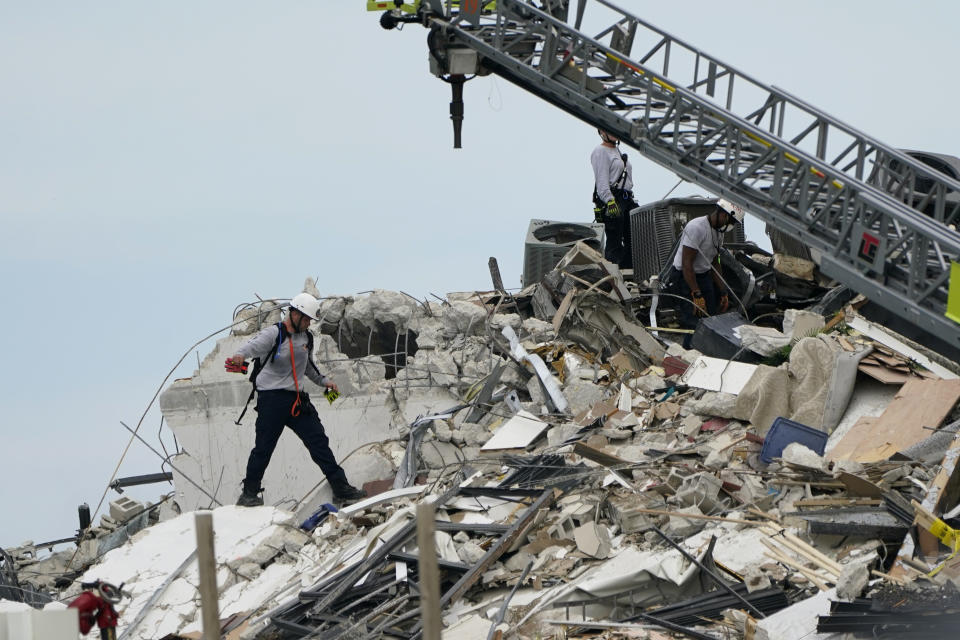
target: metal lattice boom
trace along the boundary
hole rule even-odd
[[[650,159],[715,194],[734,201],[754,215],[820,252],[820,270],[952,345],[960,348],[960,326],[945,316],[951,263],[960,255],[960,236],[953,227],[960,216],[960,192],[959,182],[837,120],[784,91],[762,83],[604,0],[578,0],[573,14],[568,0],[500,0],[484,9],[474,0],[457,3],[425,0],[420,8],[423,23],[431,28],[431,53],[436,55],[437,41],[445,43],[445,51],[464,48],[478,52],[482,66],[598,128],[607,130]],[[586,25],[591,25],[593,36],[586,35]]]

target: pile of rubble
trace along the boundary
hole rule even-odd
[[[292,509],[220,507],[214,511],[224,638],[415,637],[422,632],[417,506],[432,503],[444,634],[451,638],[826,638],[835,633],[905,637],[947,632],[960,626],[960,539],[957,535],[960,379],[956,366],[861,318],[854,298],[838,314],[789,308],[775,326],[716,318],[697,329],[702,344],[734,343],[735,358],[682,349],[667,327],[645,326],[651,304],[611,265],[586,246],[577,246],[542,282],[514,295],[498,290],[425,303],[393,291],[324,300],[315,357],[345,394],[389,397],[398,437],[374,443],[376,467],[365,472],[370,499],[343,509],[301,499]],[[120,625],[128,638],[198,638],[199,624],[196,566],[190,564],[192,515],[170,515],[104,557],[81,578],[126,582]],[[276,311],[262,305],[240,311],[238,335],[275,320]],[[432,390],[430,411],[408,416],[404,404],[425,389]],[[221,362],[222,344],[207,360]]]

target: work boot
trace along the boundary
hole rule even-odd
[[[351,502],[359,500],[367,496],[367,493],[363,490],[350,485],[349,482],[344,481],[343,483],[332,486],[333,493],[333,497],[337,500],[344,502]]]
[[[244,488],[242,493],[237,502],[237,506],[248,507],[262,506],[264,502],[262,495],[258,492],[251,492]]]

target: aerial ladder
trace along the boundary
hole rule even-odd
[[[383,10],[380,25],[387,29],[413,22],[427,27],[432,72],[451,83],[455,147],[460,147],[463,82],[474,74],[494,73],[597,128],[610,132],[651,160],[716,195],[735,202],[760,219],[819,252],[820,271],[955,348],[960,348],[960,273],[953,279],[956,290],[951,297],[951,272],[960,270],[960,234],[955,230],[960,214],[960,182],[836,119],[783,90],[765,84],[605,0],[415,0],[411,2],[368,0],[368,10]]]

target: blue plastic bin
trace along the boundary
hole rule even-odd
[[[823,456],[828,438],[828,434],[800,423],[779,416],[773,423],[765,438],[760,455],[761,461],[768,463],[781,456],[783,451],[789,444],[797,442],[807,447],[819,455]]]

